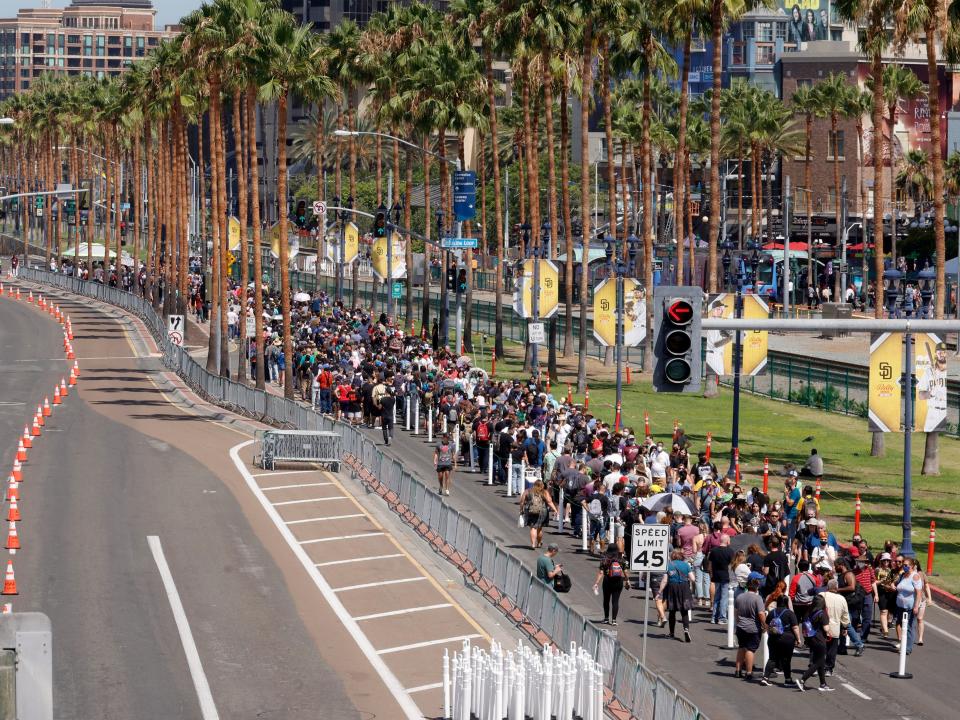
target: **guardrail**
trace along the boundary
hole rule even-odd
[[[344,463],[443,556],[453,563],[485,596],[519,628],[538,643],[552,642],[565,650],[573,643],[586,649],[604,669],[607,710],[617,718],[635,717],[639,720],[707,720],[706,716],[663,677],[656,674],[621,646],[615,634],[602,631],[532,573],[517,557],[505,550],[475,522],[447,504],[433,491],[354,427],[318,413],[304,405],[207,372],[190,355],[167,339],[165,322],[146,299],[103,284],[25,267],[20,278],[49,285],[122,308],[142,319],[159,346],[164,364],[175,372],[202,397],[218,405],[259,420],[309,431],[332,431],[341,434]]]

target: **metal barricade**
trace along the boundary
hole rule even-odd
[[[334,472],[339,471],[340,457],[340,435],[336,433],[295,430],[267,430],[258,432],[259,449],[258,456],[261,466],[265,469],[274,470],[276,462],[308,462],[326,464]]]
[[[657,685],[657,676],[634,660],[638,668],[636,676],[635,698],[632,707],[633,715],[640,720],[653,720],[657,701],[656,689]]]
[[[654,720],[673,720],[673,716],[677,695],[676,689],[674,688],[662,678],[658,677],[656,683]]]

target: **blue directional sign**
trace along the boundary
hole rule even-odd
[[[457,221],[466,221],[474,219],[476,215],[476,173],[472,171],[456,171],[454,175],[454,210]]]
[[[477,238],[454,238],[442,238],[441,245],[443,249],[477,249],[479,245]]]

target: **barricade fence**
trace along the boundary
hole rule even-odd
[[[621,646],[615,634],[601,631],[548,585],[536,578],[520,559],[503,549],[468,517],[444,503],[443,499],[353,426],[322,415],[307,406],[209,372],[180,347],[167,339],[165,322],[148,300],[117,288],[32,268],[23,268],[21,278],[59,288],[121,308],[141,318],[162,351],[162,362],[203,398],[215,404],[267,423],[313,431],[333,431],[340,434],[343,462],[440,553],[457,566],[476,587],[526,634],[539,644],[551,642],[561,649],[582,648],[604,669],[607,708],[618,718],[628,713],[639,720],[708,720],[698,708]]]

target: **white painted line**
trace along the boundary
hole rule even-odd
[[[458,636],[400,646],[382,649],[376,652],[380,655],[389,654],[442,644],[453,643],[476,638],[481,636],[475,633],[471,634]]]
[[[329,516],[303,519],[299,520],[287,521],[286,525],[293,525],[330,520],[348,519],[351,518],[365,517],[365,515],[361,513],[354,514],[350,514]]]
[[[335,541],[357,539],[384,535],[384,532],[377,532],[361,533],[323,538],[311,539],[300,541],[300,544],[303,545],[326,542]]]
[[[315,567],[322,567],[335,565],[339,565],[370,561],[403,557],[405,556],[399,552],[394,554],[389,554],[363,557],[315,563]]]
[[[159,537],[155,536],[147,536],[148,543],[158,568],[168,598],[184,649],[190,671],[199,700],[202,717],[206,720],[218,720],[219,716],[201,662],[182,603],[163,552]]]
[[[248,486],[289,546],[356,644],[371,664],[399,705],[405,717],[409,720],[422,720],[423,714],[406,692],[396,676],[378,654],[370,641],[350,615],[325,578],[318,570],[313,561],[298,543],[292,532],[285,524],[279,513],[272,505],[260,489],[239,455],[240,450],[254,443],[254,440],[249,440],[230,448],[230,455],[236,467],[246,481]]]
[[[924,623],[926,627],[937,632],[954,641],[955,642],[960,643],[960,637],[956,636],[937,626],[932,624],[925,620]]]
[[[312,498],[308,499],[287,501],[272,503],[275,507],[290,505],[333,500],[348,499],[347,496],[332,496],[334,497],[320,498]]]
[[[253,474],[252,477],[270,477],[280,475],[298,474],[309,473],[314,473],[318,471],[313,469],[311,470],[283,471],[273,471],[262,473],[257,474]]]
[[[406,692],[411,694],[426,691],[437,689],[443,687],[443,682],[439,683],[435,683],[406,689]]]
[[[383,581],[346,586],[334,589],[334,592],[340,592],[377,587],[423,581],[427,579],[425,576],[417,576],[417,577]]]
[[[334,483],[328,482],[317,482],[313,483],[293,484],[267,487],[260,488],[265,491],[292,489],[307,487],[331,486]]]
[[[869,700],[873,699],[852,685],[848,683],[842,683],[843,687],[849,691],[862,699]]]
[[[452,607],[452,603],[441,603],[437,604],[378,613],[363,616],[353,617],[357,622],[362,621],[387,617],[391,617],[396,616]]]

